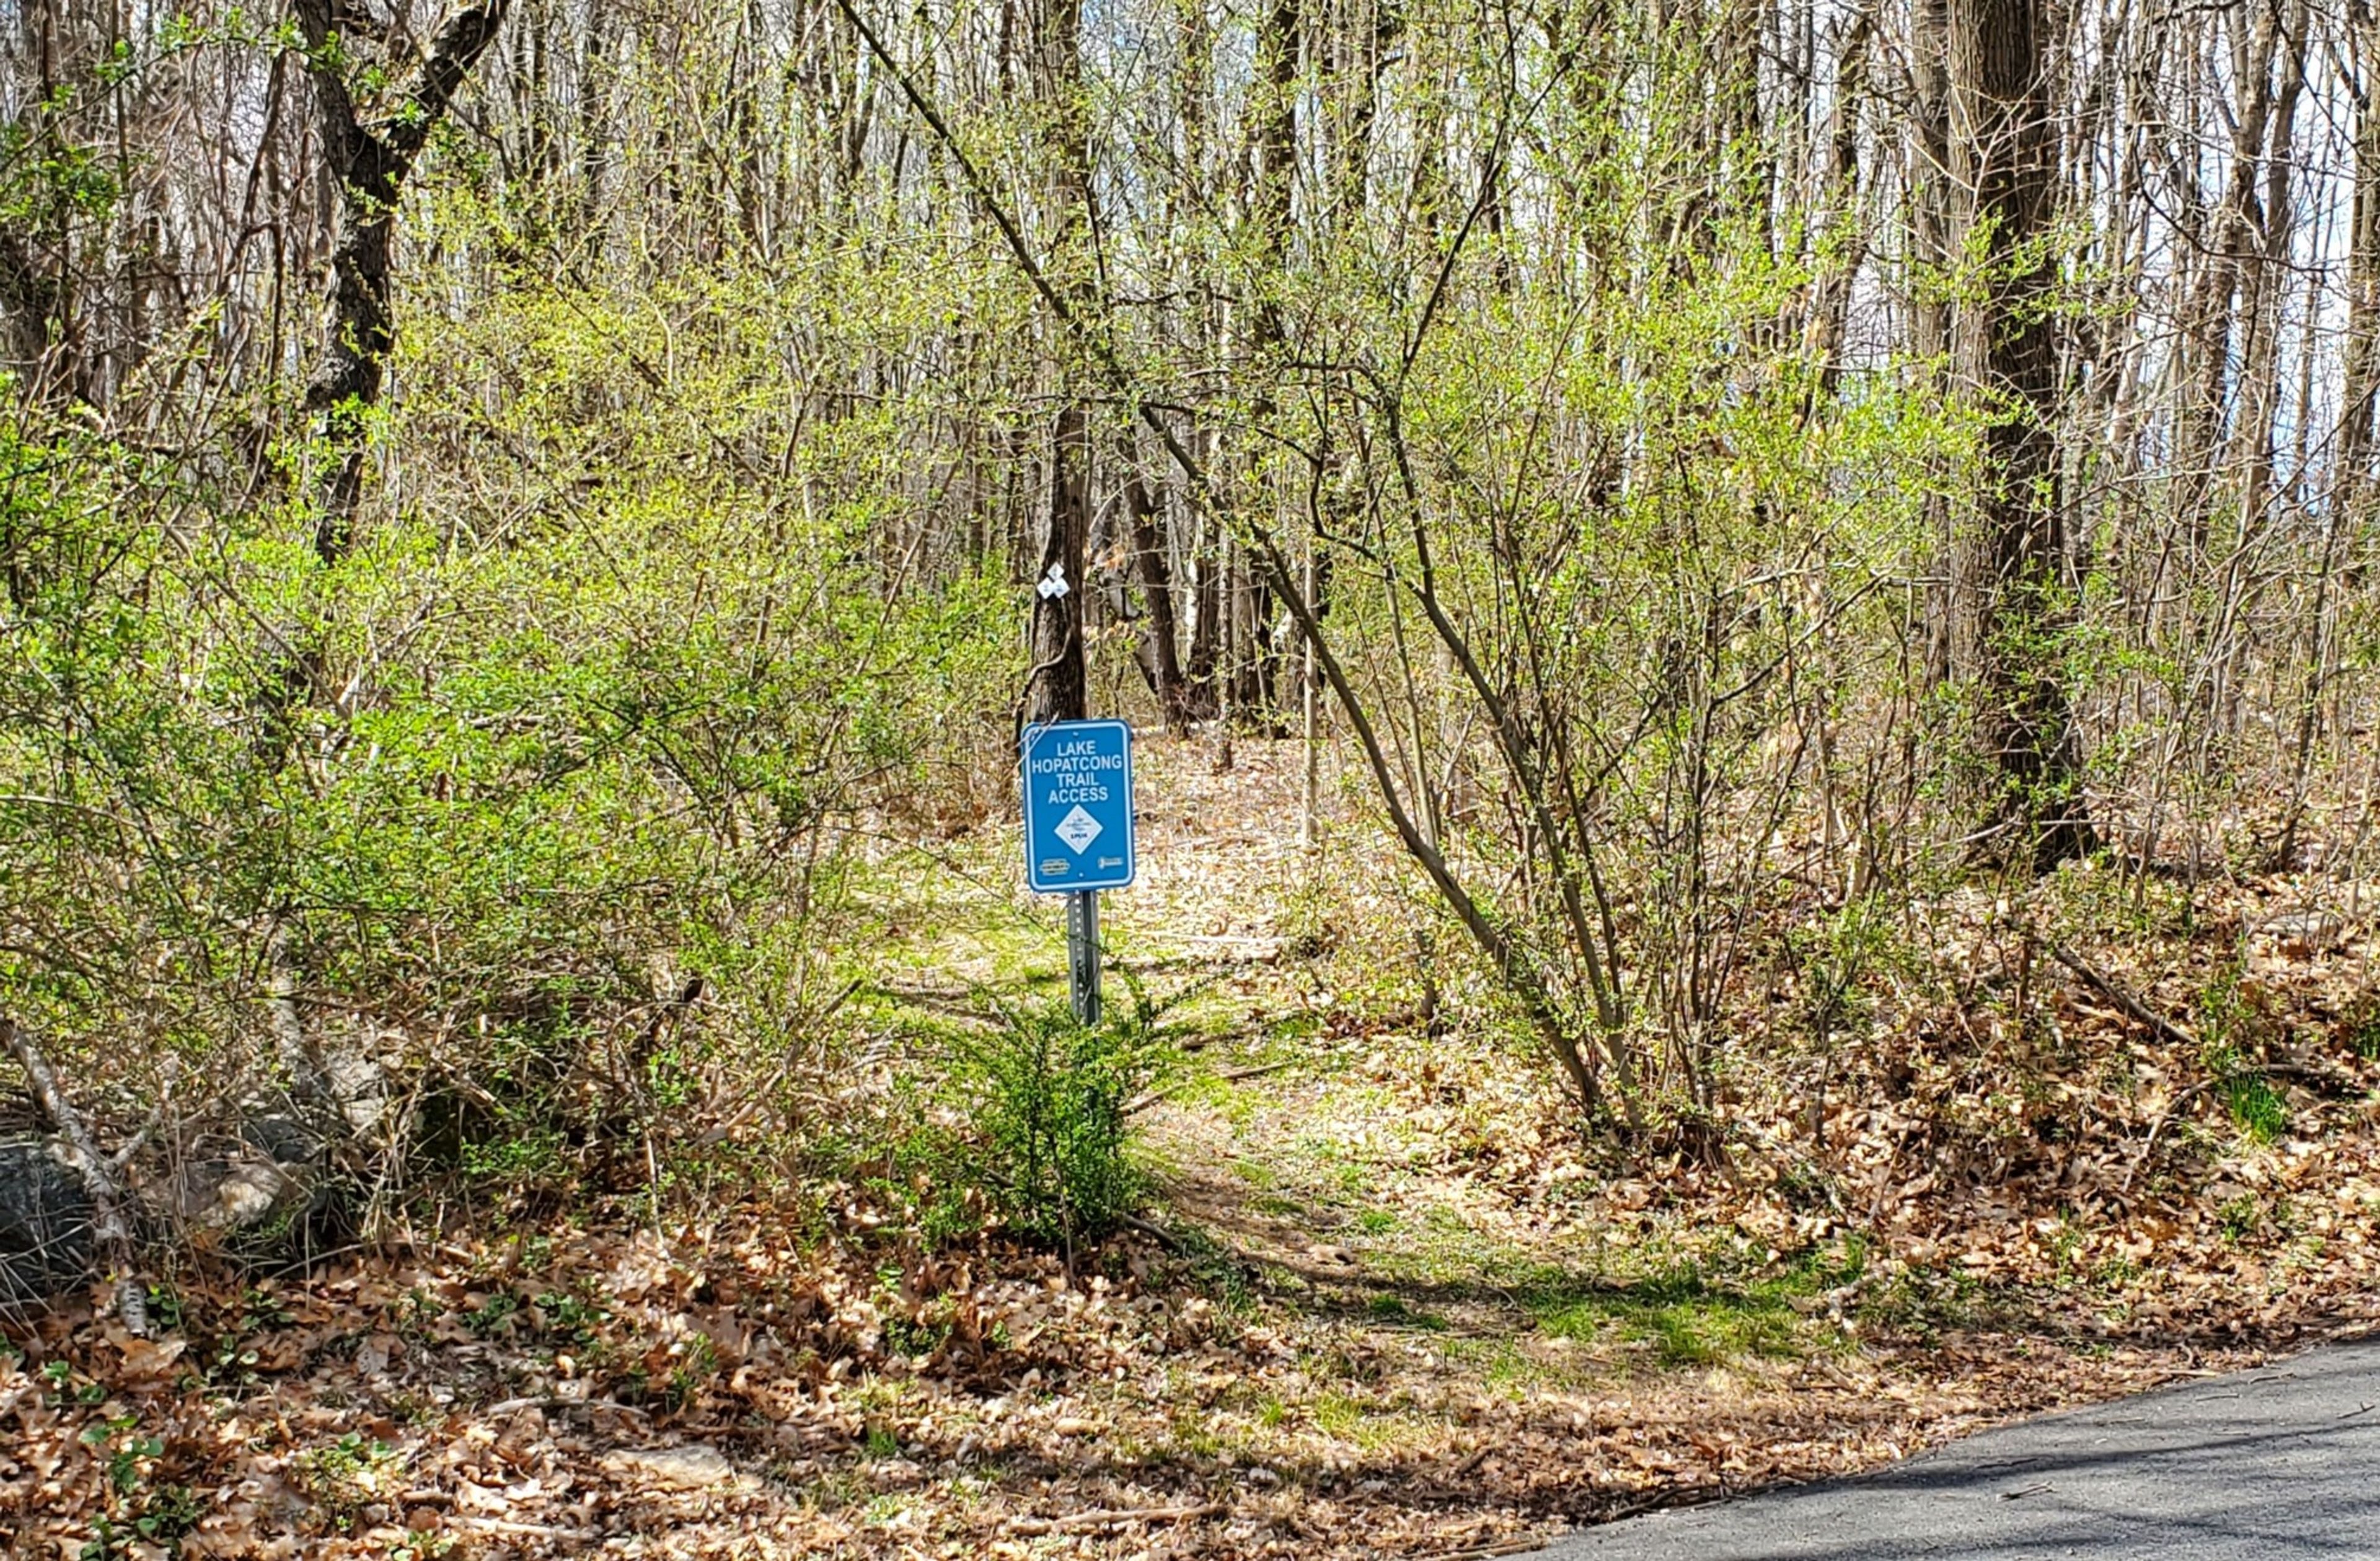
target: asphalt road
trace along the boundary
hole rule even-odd
[[[2380,1343],[2329,1348],[2252,1372],[2192,1383],[2123,1401],[2007,1426],[1867,1475],[1585,1530],[1538,1554],[1541,1561],[1626,1556],[1632,1561],[1885,1561],[1915,1556],[2131,1558],[2181,1561],[2218,1558],[2380,1557]]]

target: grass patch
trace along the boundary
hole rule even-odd
[[[1380,1294],[1372,1298],[1366,1309],[1370,1319],[1383,1325],[1439,1332],[1446,1330],[1449,1325],[1446,1319],[1435,1313],[1412,1307],[1402,1298],[1393,1294]]]
[[[1337,1439],[1350,1439],[1362,1424],[1364,1416],[1361,1405],[1349,1396],[1332,1391],[1326,1391],[1316,1397],[1311,1409],[1311,1418],[1317,1429]]]
[[[1807,1325],[1794,1303],[1858,1277],[1864,1255],[1855,1243],[1831,1254],[1815,1254],[1779,1274],[1730,1283],[1710,1273],[1705,1264],[1683,1260],[1629,1282],[1581,1278],[1559,1271],[1538,1274],[1518,1290],[1518,1299],[1545,1336],[1591,1344],[1610,1337],[1649,1348],[1655,1362],[1665,1368],[1718,1365],[1742,1358],[1796,1359],[1822,1347],[1821,1333]]]

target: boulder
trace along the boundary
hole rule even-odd
[[[279,1166],[312,1166],[323,1160],[328,1147],[324,1136],[296,1115],[267,1112],[250,1116],[240,1125],[239,1135],[244,1144]]]
[[[88,1280],[93,1271],[92,1204],[79,1178],[50,1141],[35,1136],[0,1138],[0,1305],[15,1306],[50,1297]]]
[[[184,1227],[223,1234],[266,1232],[285,1228],[288,1222],[310,1206],[318,1180],[300,1167],[285,1167],[261,1158],[197,1161],[179,1169],[170,1183],[171,1214]]]

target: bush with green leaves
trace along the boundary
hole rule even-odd
[[[1162,1073],[1168,1049],[1142,1009],[1087,1027],[1062,1004],[1000,1010],[989,1029],[955,1031],[946,1038],[946,1088],[967,1126],[956,1169],[982,1192],[984,1204],[1009,1231],[1038,1243],[1066,1247],[1110,1234],[1126,1219],[1147,1192],[1147,1177],[1132,1156],[1132,1107]]]
[[[100,434],[0,383],[0,1008],[70,1073],[104,1060],[83,1101],[111,1137],[168,1088],[200,1119],[298,1086],[285,1029],[329,1053],[397,1071],[383,1095],[421,1104],[375,1126],[386,1147],[436,1137],[442,1164],[564,1170],[619,1142],[639,1177],[688,1113],[770,1077],[796,1085],[831,1071],[818,1010],[832,998],[853,842],[910,825],[899,810],[918,794],[965,823],[978,756],[1005,750],[1001,723],[1020,652],[1005,632],[1008,583],[983,560],[911,558],[893,580],[875,538],[892,513],[856,455],[822,447],[776,491],[624,393],[602,417],[523,403],[518,438],[606,476],[494,517],[471,482],[416,478],[404,503],[375,504],[354,552],[326,563],[307,544],[317,518],[296,475],[321,454],[299,439],[269,446],[256,478],[220,450],[179,463]],[[376,455],[400,469],[459,414],[431,393],[376,430]],[[457,333],[442,361],[518,345]],[[540,381],[554,395],[578,389],[584,352]],[[561,356],[569,328],[548,321],[535,344]],[[518,325],[536,299],[480,325]]]

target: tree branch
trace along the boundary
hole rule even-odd
[[[127,1195],[113,1159],[102,1154],[87,1121],[61,1087],[55,1071],[31,1035],[7,1018],[0,1015],[0,1040],[24,1071],[34,1098],[64,1141],[93,1208],[92,1230],[95,1242],[107,1255],[117,1294],[118,1313],[128,1332],[143,1337],[149,1332],[143,1291],[135,1273],[132,1234],[126,1210]]]
[[[382,134],[391,157],[393,177],[402,180],[480,57],[499,34],[510,0],[481,0],[453,16],[438,32],[412,88],[399,111],[383,122]]]

